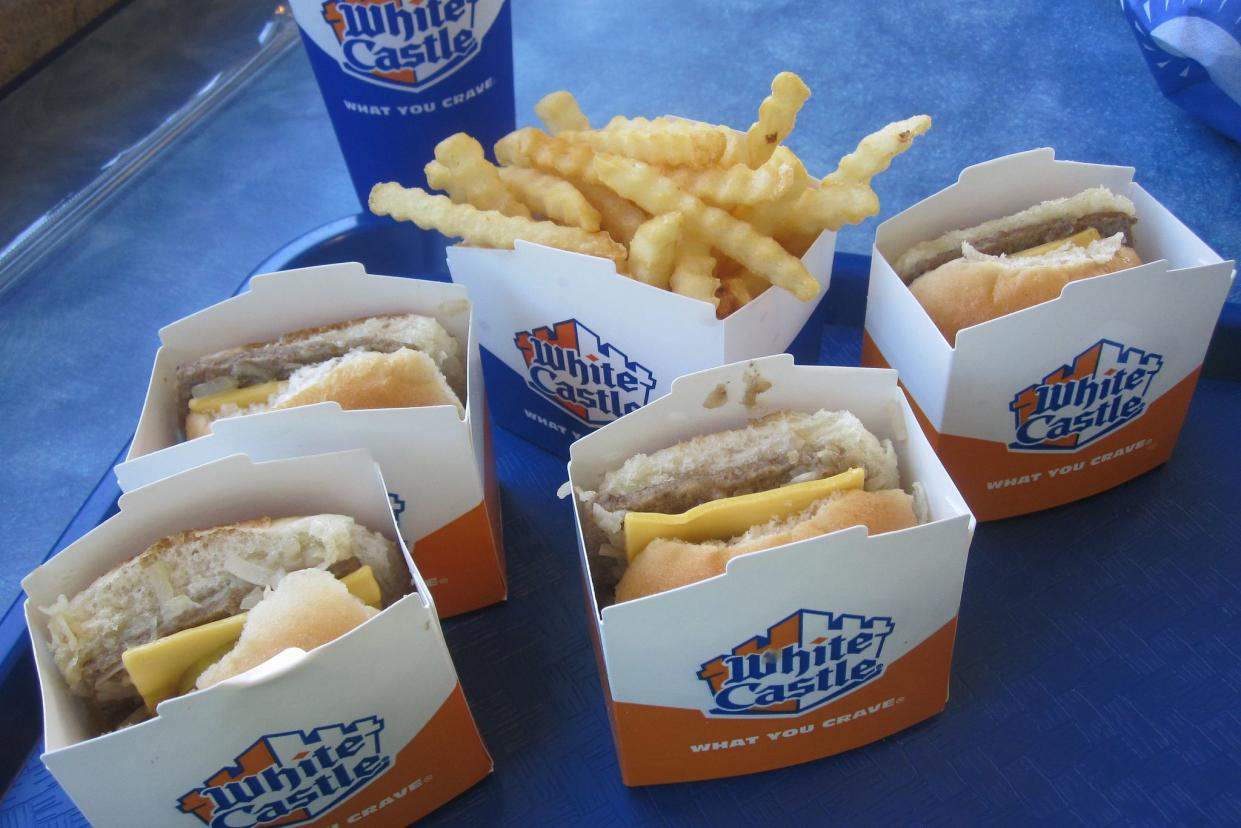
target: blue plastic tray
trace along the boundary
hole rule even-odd
[[[809,764],[739,779],[628,790],[621,784],[587,630],[570,506],[553,495],[566,476],[562,462],[499,429],[495,434],[497,471],[502,491],[510,592],[508,603],[444,622],[445,630],[464,688],[497,767],[493,776],[426,819],[425,825],[684,824],[1051,822],[1241,823],[1241,725],[1235,713],[1241,677],[1241,502],[1237,483],[1241,446],[1233,431],[1241,413],[1241,326],[1227,316],[1219,329],[1174,459],[1163,467],[1102,495],[1040,514],[979,526],[967,568],[949,705],[943,715],[874,745]],[[0,806],[0,826],[86,824],[38,759],[40,710],[19,604],[0,621],[2,779],[14,778]],[[324,227],[272,255],[255,272],[346,260],[362,260],[371,272],[431,274],[442,268],[442,242],[351,218]],[[868,262],[863,256],[837,255],[820,357],[823,363],[858,364]],[[56,552],[114,512],[118,491],[110,468],[57,543]]]

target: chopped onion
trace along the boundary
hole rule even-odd
[[[171,579],[171,574],[166,564],[161,560],[154,560],[144,571],[151,586],[161,609],[174,597],[175,591]]]
[[[129,684],[129,678],[123,661],[118,661],[111,669],[97,677],[96,682],[101,685],[110,681],[119,674],[124,673],[123,680],[123,684]]]
[[[274,571],[257,563],[245,559],[238,555],[234,555],[227,558],[222,566],[225,570],[240,580],[253,585],[262,587],[271,584]]]
[[[165,621],[171,621],[187,611],[198,608],[199,604],[185,595],[175,595],[170,597],[167,601],[161,604],[161,613]]]
[[[165,562],[161,560],[155,560],[144,570],[152,587],[158,602],[162,620],[168,622],[189,610],[197,608],[198,604],[187,596],[177,593],[171,578],[171,571]]]
[[[233,389],[238,387],[238,383],[236,379],[229,375],[222,375],[195,385],[191,389],[191,396],[195,398],[205,397]]]
[[[49,616],[61,614],[68,610],[69,606],[68,600],[62,592],[58,597],[50,606],[44,607],[37,607],[40,611]]]
[[[78,647],[78,640],[71,627],[63,616],[59,614],[53,614],[49,620],[48,627],[49,631],[54,639],[72,648]]]
[[[621,549],[609,543],[604,543],[599,546],[598,553],[601,557],[613,558],[619,560],[627,560],[627,554]]]
[[[247,611],[251,609],[261,601],[264,596],[264,590],[260,587],[256,587],[241,599],[239,609],[243,611]]]

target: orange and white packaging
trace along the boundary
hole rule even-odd
[[[637,453],[653,451],[702,434],[742,427],[753,418],[784,409],[812,412],[822,408],[852,411],[874,435],[894,441],[904,489],[920,484],[926,497],[926,521],[908,529],[870,537],[861,526],[734,558],[722,576],[601,609],[593,588],[579,511],[578,541],[585,578],[589,619],[623,779],[630,786],[728,777],[806,762],[865,745],[939,713],[945,708],[963,577],[975,521],[918,426],[892,371],[795,365],[791,356],[781,355],[722,367],[679,378],[667,396],[574,444],[568,473],[575,490],[592,491],[606,473]],[[727,390],[727,401],[719,406],[720,386]],[[753,390],[771,384],[752,402]]]
[[[830,281],[836,233],[824,231],[801,259],[807,270],[823,287],[817,298],[805,303],[783,289],[771,288],[721,321],[712,305],[617,274],[613,261],[517,240],[514,251],[455,246],[448,249],[447,258],[453,281],[471,289],[488,390],[497,424],[567,460],[570,443],[667,393],[676,377],[726,363],[788,351],[807,363],[817,358],[822,326],[821,303]]]
[[[957,182],[878,226],[873,253],[863,348],[863,365],[897,368],[923,429],[978,519],[991,520],[1042,510],[1107,490],[1169,460],[1199,376],[1203,359],[1235,270],[1132,179],[1134,168],[1060,161],[1045,147],[996,159],[964,169]],[[890,264],[915,243],[1099,185],[1134,201],[1138,220],[1132,235],[1143,266],[1069,283],[1057,299],[959,331],[954,346],[948,343]]]
[[[397,523],[434,595],[441,617],[449,617],[505,600],[506,590],[498,488],[495,480],[485,395],[471,305],[465,288],[452,284],[367,274],[361,264],[345,263],[254,276],[248,291],[164,327],[144,408],[126,461],[115,469],[121,489],[127,490],[230,454],[243,453],[260,461],[359,448],[369,450],[383,469]],[[409,312],[435,317],[462,345],[468,370],[464,418],[451,406],[345,411],[332,402],[216,420],[210,435],[179,443],[182,413],[178,408],[175,367],[200,356],[245,343],[267,341],[292,331],[373,315]]]
[[[28,597],[25,607],[42,693],[46,753],[42,760],[92,825],[100,826],[344,826],[404,826],[465,791],[489,773],[493,766],[470,713],[445,644],[432,599],[396,528],[381,473],[368,452],[357,451],[262,463],[236,455],[123,494],[118,513],[34,571],[22,582]],[[401,544],[415,590],[343,636],[308,653],[292,648],[254,669],[212,687],[162,702],[155,718],[105,735],[92,736],[81,701],[71,694],[49,652],[48,616],[39,609],[88,586],[93,580],[168,534],[264,516],[293,516],[321,513],[343,514]]]

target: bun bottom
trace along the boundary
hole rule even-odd
[[[742,555],[822,535],[853,526],[864,525],[872,536],[917,525],[912,496],[897,488],[875,492],[852,490],[839,493],[816,503],[800,515],[755,527],[745,534],[728,542],[710,541],[697,543],[668,539],[656,539],[632,560],[616,587],[616,603],[632,600],[701,581],[724,573],[728,561]]]
[[[1019,258],[977,260],[955,259],[915,279],[910,285],[910,290],[948,341],[953,345],[959,330],[1058,298],[1067,283],[1138,266],[1143,263],[1130,247],[1121,247],[1110,260],[1100,263],[1088,259],[1070,264],[1021,266]]]

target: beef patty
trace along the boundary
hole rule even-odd
[[[1123,232],[1125,246],[1132,246],[1131,228],[1136,221],[1135,217],[1119,212],[1103,212],[1090,214],[1076,218],[1060,218],[1011,229],[970,241],[971,246],[982,253],[990,255],[1010,254],[1068,237],[1092,227],[1098,230],[1104,239]],[[908,282],[946,263],[962,257],[961,249],[954,249],[927,260],[908,276]]]

